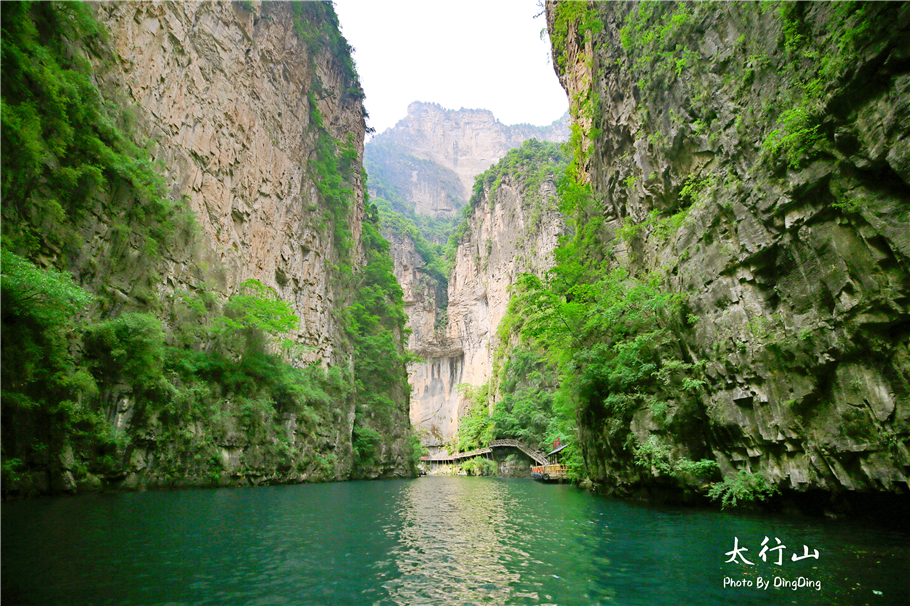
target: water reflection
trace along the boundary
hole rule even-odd
[[[689,509],[659,508],[600,498],[573,488],[520,480],[445,477],[395,481],[115,495],[2,503],[2,604],[89,606],[290,604],[295,606],[496,604],[501,605],[650,605],[654,604],[848,606],[910,604],[910,539],[906,534],[875,529],[866,524],[804,520]],[[785,542],[788,556],[806,546],[819,551],[820,559],[763,563],[756,559],[764,536]],[[773,580],[776,576],[820,582],[822,589],[724,588],[724,578]],[[748,548],[754,566],[725,561],[735,539]]]
[[[398,544],[390,556],[399,575],[383,583],[393,603],[401,605],[430,604],[438,605],[487,603],[514,604],[607,603],[617,594],[610,585],[614,571],[606,552],[612,536],[606,525],[592,519],[591,500],[580,491],[528,482],[464,478],[426,478],[412,483],[402,492],[400,514],[403,524],[397,538]]]
[[[504,563],[527,554],[508,547],[500,538],[509,531],[509,514],[506,503],[507,494],[502,483],[472,479],[456,482],[427,478],[411,483],[402,493],[400,514],[404,521],[398,537],[398,546],[390,555],[400,575],[382,584],[393,602],[400,605],[488,602],[507,603],[513,591],[512,586],[520,581],[520,574],[509,569]]]

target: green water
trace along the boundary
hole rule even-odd
[[[103,495],[4,503],[2,507],[2,604],[181,605],[559,604],[567,606],[597,604],[796,604],[801,605],[910,604],[910,542],[907,535],[853,524],[747,516],[704,510],[655,508],[602,498],[567,486],[544,485],[528,480],[445,477],[430,477],[413,480]],[[783,565],[777,566],[777,551],[768,552],[764,563],[758,555],[765,535],[773,548],[778,538],[785,545]],[[725,561],[736,540],[753,566]],[[800,576],[814,585],[795,589],[773,587],[775,577],[797,582]],[[793,562],[790,556],[804,554],[803,544],[820,556]],[[724,579],[754,582],[752,587],[724,587]],[[759,577],[773,583],[767,590],[753,587]]]

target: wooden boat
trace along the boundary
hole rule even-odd
[[[531,474],[534,479],[546,482],[551,481],[559,481],[567,479],[567,466],[563,464],[554,464],[550,465],[531,466]]]
[[[559,462],[559,453],[566,448],[569,444],[560,444],[558,440],[554,443],[555,449],[545,455],[546,464],[535,466],[531,466],[531,474],[534,479],[546,482],[551,481],[562,481],[568,479],[567,466]]]

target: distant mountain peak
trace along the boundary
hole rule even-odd
[[[380,177],[371,183],[382,182],[386,190],[371,192],[375,196],[389,195],[388,188],[394,189],[394,195],[413,206],[415,212],[436,217],[450,216],[467,202],[476,176],[486,170],[512,149],[518,147],[526,140],[533,138],[544,141],[563,142],[569,139],[568,114],[546,126],[536,126],[528,124],[504,125],[487,109],[447,109],[437,103],[416,101],[408,105],[408,114],[393,127],[373,137],[365,148],[365,163],[370,174]],[[430,162],[415,164],[413,159],[425,160]]]

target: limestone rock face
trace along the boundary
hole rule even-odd
[[[426,360],[422,363],[415,363],[410,366],[411,400],[411,423],[417,429],[427,431],[429,444],[440,445],[453,439],[457,432],[459,419],[468,404],[455,387],[462,382],[476,387],[487,382],[491,376],[495,351],[499,342],[496,331],[507,310],[510,297],[509,289],[519,274],[527,272],[541,274],[551,267],[559,236],[565,234],[565,222],[555,206],[556,189],[552,178],[543,182],[537,191],[531,191],[520,177],[504,175],[498,189],[486,191],[468,219],[469,228],[458,245],[455,264],[448,285],[446,323],[433,332],[433,340],[413,342],[412,351]]]
[[[394,262],[394,272],[404,293],[405,310],[408,317],[407,326],[411,331],[408,341],[408,350],[414,352],[432,351],[434,343],[444,336],[445,322],[445,312],[447,297],[446,285],[427,271],[426,262],[416,249],[413,240],[406,235],[390,233],[388,237]]]
[[[218,289],[231,294],[243,280],[257,279],[293,303],[301,322],[296,341],[311,347],[309,360],[341,361],[346,355],[336,350],[338,329],[331,313],[339,296],[328,281],[329,267],[337,260],[330,232],[316,226],[324,210],[318,206],[317,189],[308,174],[308,163],[314,154],[314,139],[308,128],[313,111],[307,95],[315,74],[328,90],[344,90],[342,70],[335,59],[325,54],[314,58],[315,70],[310,68],[311,55],[295,33],[289,5],[271,2],[250,13],[237,3],[204,3],[114,2],[98,6],[98,15],[109,31],[127,101],[138,106],[150,137],[158,141],[157,159],[163,162],[175,196],[186,196],[204,236],[203,256],[218,270],[214,276]],[[360,159],[365,128],[359,99],[341,94],[326,95],[316,103],[330,132],[338,141],[353,133]],[[186,260],[175,258],[164,280],[171,287],[197,282]],[[363,213],[363,186],[358,173],[351,222],[354,242],[359,242]]]
[[[409,105],[407,116],[392,128],[374,137],[367,145],[366,165],[370,175],[381,175],[387,186],[395,187],[401,198],[413,204],[415,212],[436,217],[452,217],[471,197],[475,177],[503,157],[506,152],[521,145],[523,141],[534,138],[540,141],[561,142],[569,139],[567,116],[544,128],[525,124],[508,126],[500,123],[489,110],[447,110],[436,104],[416,102]]]
[[[426,361],[410,365],[411,421],[429,445],[441,445],[456,437],[459,416],[466,404],[455,387],[462,382],[478,386],[489,378],[492,356],[491,341],[508,304],[508,289],[517,274],[526,271],[544,271],[553,264],[550,256],[565,225],[552,203],[555,187],[551,180],[538,191],[527,192],[525,182],[507,177],[492,197],[489,188],[478,192],[481,197],[468,220],[471,228],[458,247],[456,262],[448,283],[432,273],[410,237],[386,229],[384,234],[391,244],[396,276],[403,289],[410,331],[408,349]],[[558,143],[569,139],[567,116],[546,127],[526,125],[503,126],[488,110],[446,110],[435,104],[411,103],[407,117],[366,144],[365,159],[372,196],[406,204],[417,213],[443,219],[453,217],[468,202],[476,177],[512,150],[530,138]]]
[[[164,300],[173,292],[203,288],[228,298],[247,279],[257,279],[291,304],[301,321],[292,339],[302,346],[296,364],[314,363],[350,370],[352,359],[352,342],[337,321],[338,312],[350,303],[352,295],[333,275],[333,267],[345,264],[355,273],[366,264],[361,242],[364,214],[364,187],[361,170],[365,125],[361,92],[342,61],[318,40],[310,45],[298,38],[291,3],[183,2],[112,2],[95,5],[96,14],[107,30],[115,62],[96,65],[100,88],[134,109],[139,132],[156,143],[154,150],[172,197],[186,199],[201,232],[167,253],[157,294]],[[126,488],[173,484],[253,484],[346,479],[352,477],[355,403],[351,394],[336,398],[319,422],[296,413],[279,413],[276,423],[262,421],[263,430],[252,435],[242,427],[240,407],[227,392],[219,404],[223,418],[183,428],[184,444],[162,435],[162,424],[153,413],[133,427],[135,402],[124,396],[117,405],[113,426],[136,434],[123,472]],[[315,180],[319,130],[312,125],[320,123],[335,141],[353,146],[355,156],[347,223],[353,252],[344,255],[336,246],[333,210],[323,201]],[[392,431],[379,439],[373,467],[356,471],[367,476],[411,475],[406,393],[389,394],[400,408],[390,411]],[[94,234],[88,234],[85,258],[97,258],[111,227],[98,220]],[[125,302],[130,295],[129,268],[118,268],[111,279]],[[170,478],[162,461],[187,460],[184,477]],[[198,455],[202,444],[220,455],[220,465]]]
[[[840,45],[854,55],[840,58],[836,46],[815,55],[845,65],[821,92],[811,89],[814,62],[799,63],[787,54],[796,44],[828,44],[838,24],[859,22],[860,15],[836,16],[833,5],[803,5],[787,18],[806,36],[790,40],[777,12],[762,12],[740,4],[711,8],[659,5],[684,25],[672,42],[690,53],[679,77],[653,69],[650,83],[633,69],[647,52],[634,50],[635,34],[624,39],[620,30],[635,17],[633,4],[589,3],[603,29],[590,34],[570,23],[557,70],[569,98],[596,100],[596,112],[578,122],[589,135],[583,144],[593,152],[585,169],[608,222],[607,241],[625,224],[640,226],[635,238],[615,241],[615,262],[639,273],[664,268],[669,289],[684,294],[695,325],[680,332],[677,339],[686,359],[704,366],[703,386],[694,397],[682,396],[669,402],[669,415],[690,415],[689,436],[670,431],[646,409],[636,413],[631,430],[642,441],[655,434],[679,456],[705,454],[718,461],[725,477],[739,470],[761,473],[776,486],[801,491],[906,491],[910,466],[910,278],[908,144],[910,137],[910,76],[907,47],[910,19],[908,5],[867,5],[862,16],[872,32]],[[593,479],[615,487],[638,483],[643,477],[619,444],[612,443],[605,419],[593,413],[581,415],[584,454]],[[702,186],[679,228],[666,236],[652,218],[679,213],[686,184]],[[556,4],[546,3],[551,40],[556,34]],[[804,89],[822,105],[799,109]],[[795,110],[815,113],[811,121],[797,126]]]

